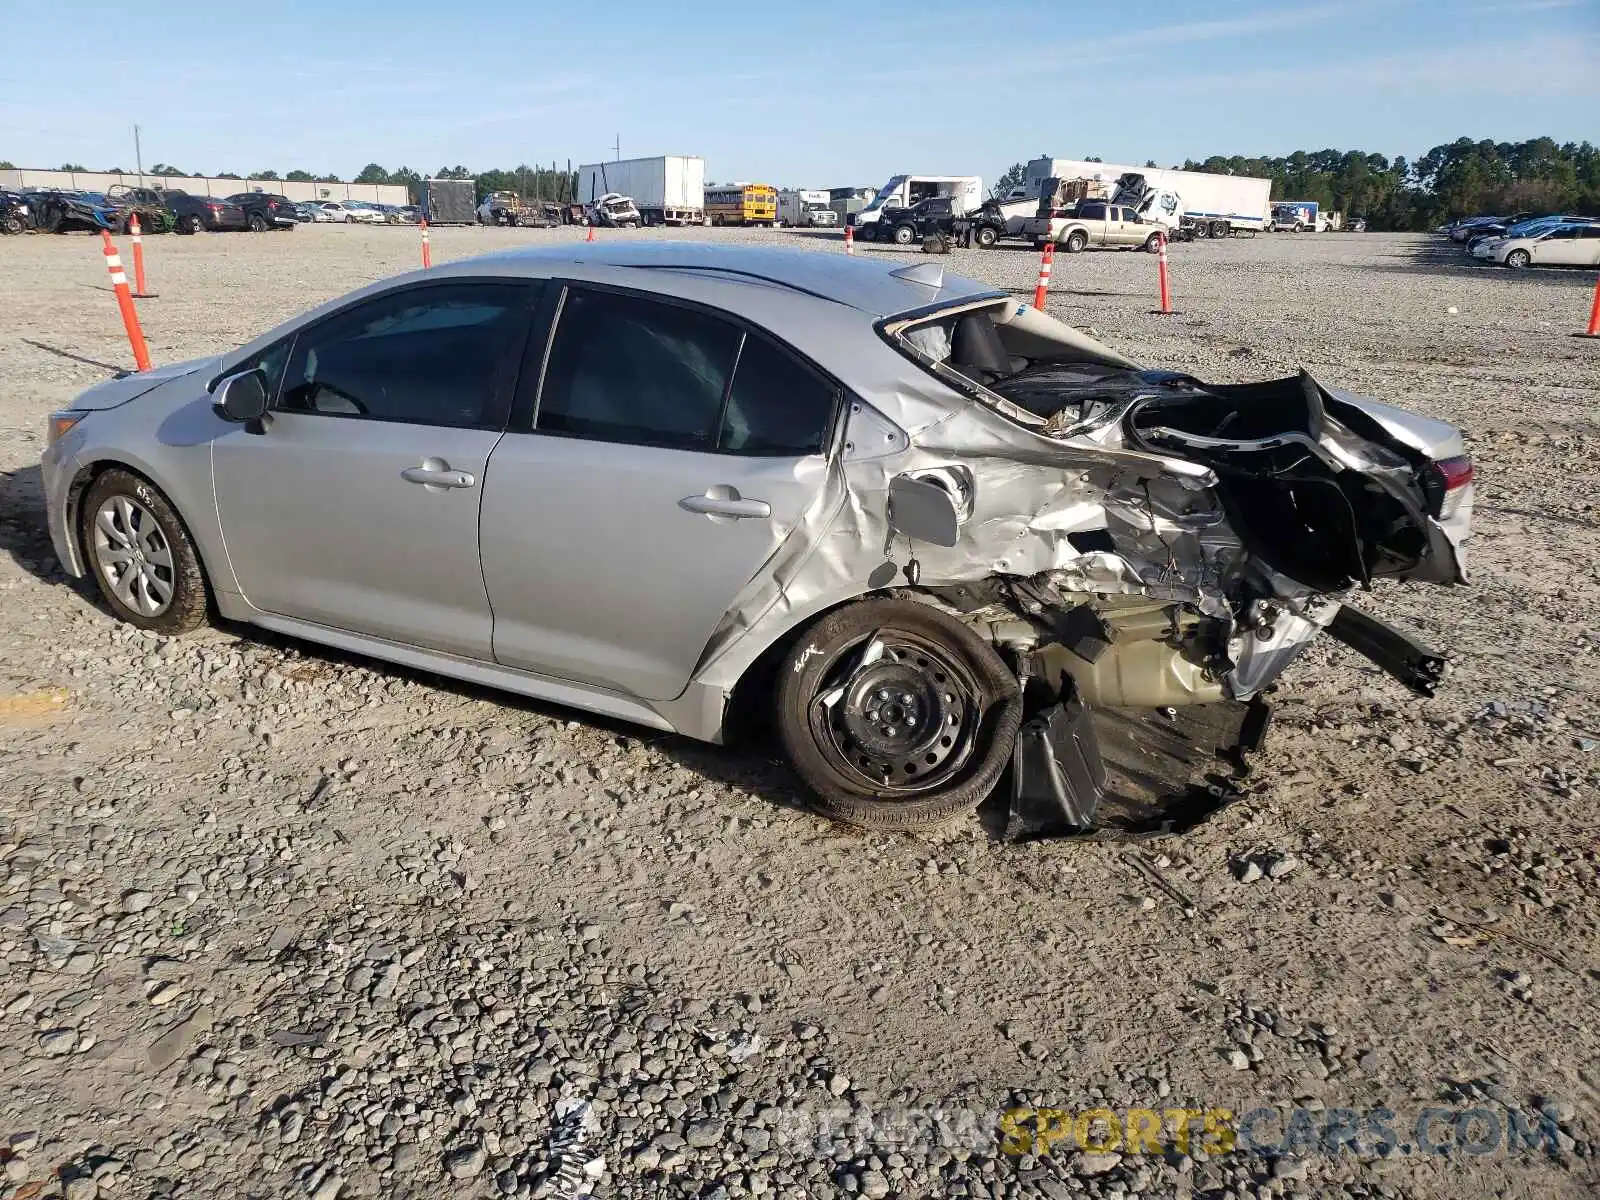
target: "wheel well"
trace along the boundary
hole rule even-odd
[[[158,491],[176,516],[200,563],[209,612],[214,617],[216,613],[212,568],[206,559],[205,551],[194,535],[188,521],[168,492],[141,470],[121,461],[107,459],[91,463],[80,469],[69,486],[66,501],[67,534],[84,576],[92,575],[81,527],[81,505],[83,496],[98,478],[109,471],[119,470],[142,480]]]
[[[848,597],[813,613],[808,618],[779,635],[749,664],[729,691],[723,718],[723,742],[730,745],[762,741],[771,736],[772,694],[776,684],[777,668],[796,642],[818,623],[840,608],[868,599],[893,597],[893,591],[870,591]]]

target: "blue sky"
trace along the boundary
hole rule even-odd
[[[166,6],[159,20],[101,0],[69,3],[70,22],[55,7],[18,1],[0,27],[0,157],[24,166],[133,167],[132,121],[142,125],[145,165],[164,160],[190,172],[308,169],[351,177],[368,161],[429,171],[459,162],[473,169],[608,158],[619,134],[623,156],[690,152],[706,159],[708,180],[757,179],[785,186],[875,185],[896,171],[996,175],[1011,162],[1043,154],[1165,164],[1217,153],[1277,154],[1329,146],[1412,156],[1462,135],[1510,141],[1547,133],[1561,141],[1600,138],[1600,0],[1377,0],[1111,4],[917,0],[913,3],[621,0],[450,5],[409,0],[273,0],[265,5]]]

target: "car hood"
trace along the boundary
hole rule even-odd
[[[183,362],[136,373],[122,373],[111,379],[88,389],[75,398],[71,406],[75,410],[98,411],[114,408],[149,392],[163,384],[185,376],[220,370],[221,358],[213,356]]]

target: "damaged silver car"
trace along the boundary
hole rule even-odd
[[[1225,793],[1208,770],[1258,745],[1269,716],[1262,695],[1315,636],[1327,632],[1425,696],[1444,674],[1439,654],[1344,602],[1378,578],[1457,584],[1471,515],[1472,464],[1454,427],[1323,386],[1308,377],[1221,386],[1141,366],[1006,293],[941,271],[809,252],[659,243],[513,251],[386,280],[308,313],[231,353],[104,382],[52,417],[43,467],[52,543],[70,574],[93,577],[117,617],[165,635],[191,630],[211,612],[325,644],[715,742],[747,718],[765,718],[822,812],[871,828],[918,828],[972,810],[1008,778],[1013,834],[1173,826],[1177,796]]]

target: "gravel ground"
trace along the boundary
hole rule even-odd
[[[1463,425],[1481,473],[1473,585],[1458,590],[1382,587],[1367,602],[1449,647],[1456,671],[1437,699],[1421,702],[1338,648],[1316,648],[1289,673],[1273,738],[1244,800],[1182,837],[1147,843],[999,844],[977,822],[934,838],[864,836],[805,815],[792,777],[760,751],[708,748],[232,627],[165,642],[118,624],[58,571],[41,528],[37,464],[46,413],[129,360],[95,238],[38,236],[0,241],[0,769],[0,1197],[715,1196],[1581,1196],[1595,1189],[1600,848],[1592,807],[1600,745],[1600,516],[1596,512],[1600,346],[1570,338],[1588,311],[1588,275],[1477,269],[1426,237],[1324,234],[1174,246],[1175,317],[1152,316],[1156,260],[1138,252],[1059,257],[1051,310],[1148,362],[1232,381],[1308,368],[1325,382],[1390,399]],[[417,263],[415,230],[303,227],[290,234],[148,238],[153,300],[140,304],[154,359],[167,362],[241,343],[302,308]],[[1005,1107],[1247,1109],[1298,1104],[1320,1122],[1330,1109],[1392,1109],[1404,1152],[1220,1153],[1190,1152],[1001,1154],[994,1113]],[[1551,1143],[1535,1152],[1427,1155],[1411,1143],[1412,1118],[1431,1105],[1548,1116]],[[1026,249],[955,253],[948,267],[1030,294],[1038,258]],[[573,231],[440,230],[432,235],[438,262],[515,242],[575,241]],[[837,236],[709,230],[690,235],[841,250]]]

